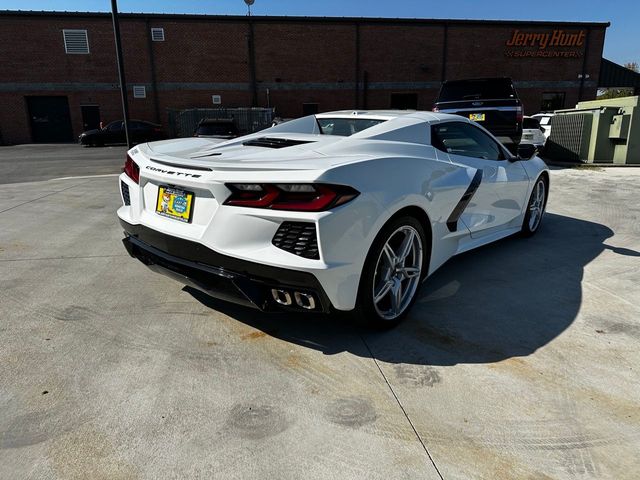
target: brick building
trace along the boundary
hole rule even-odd
[[[347,108],[407,108],[430,109],[443,79],[501,76],[512,76],[527,113],[573,106],[578,100],[595,99],[607,23],[586,23],[297,17],[259,17],[157,14],[121,14],[121,26],[131,117],[153,121],[166,125],[168,108],[272,106],[280,117],[296,117],[307,113]],[[86,128],[122,117],[111,18],[103,13],[32,12],[0,11],[0,141],[15,143],[38,141],[71,141]]]

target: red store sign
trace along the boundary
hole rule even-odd
[[[519,30],[514,30],[510,39],[505,42],[507,48],[504,52],[505,56],[511,58],[581,58],[584,54],[583,48],[585,44],[586,34],[585,30],[577,31],[566,31],[557,29],[550,32],[543,33],[537,32],[523,32]]]

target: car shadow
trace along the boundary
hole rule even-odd
[[[576,317],[582,302],[581,283],[585,266],[606,249],[621,255],[640,255],[636,251],[611,247],[603,242],[614,234],[611,229],[598,223],[547,213],[539,232],[532,238],[511,237],[453,258],[428,279],[421,289],[418,299],[406,320],[395,329],[382,332],[371,332],[352,325],[344,315],[266,314],[217,300],[189,287],[184,289],[200,302],[276,338],[321,351],[328,355],[346,351],[365,357],[373,355],[384,362],[435,365],[453,365],[463,363],[491,363],[514,357],[529,355],[550,342],[570,326]]]

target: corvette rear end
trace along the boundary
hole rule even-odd
[[[314,312],[351,311],[356,320],[368,326],[387,328],[400,322],[417,298],[418,285],[452,256],[519,232],[530,236],[538,229],[546,203],[549,181],[544,163],[522,147],[522,156],[513,156],[485,130],[460,116],[425,112],[356,112],[322,114],[288,122],[258,133],[220,143],[201,138],[180,139],[141,145],[129,151],[120,183],[123,205],[118,211],[128,252],[150,268],[221,299],[249,305],[264,311],[280,310]]]
[[[167,142],[139,146],[129,151],[120,183],[123,203],[117,214],[127,236],[123,241],[129,253],[151,268],[204,291],[212,296],[267,310],[292,310],[328,312],[332,309],[352,310],[358,284],[353,260],[357,263],[359,234],[366,236],[372,225],[369,219],[378,217],[381,209],[377,201],[327,174],[322,157],[307,149],[299,150],[298,160],[280,161],[279,148],[241,144],[227,148],[225,155],[201,153],[205,142],[194,138],[185,150],[185,141]],[[348,204],[353,208],[340,208]]]

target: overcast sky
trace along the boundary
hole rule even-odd
[[[611,22],[606,36],[604,56],[618,63],[633,61],[640,63],[640,43],[637,32],[640,25],[640,0],[603,1],[599,0],[538,0],[527,2],[508,0],[443,0],[439,1],[425,0],[278,0],[256,0],[251,12],[257,15],[359,16],[426,18],[513,19],[525,20],[586,21]],[[119,0],[119,11],[130,12],[204,13],[211,14],[247,14],[247,8],[242,0]],[[34,1],[0,0],[0,9],[92,11],[110,11],[110,0],[38,0]]]

